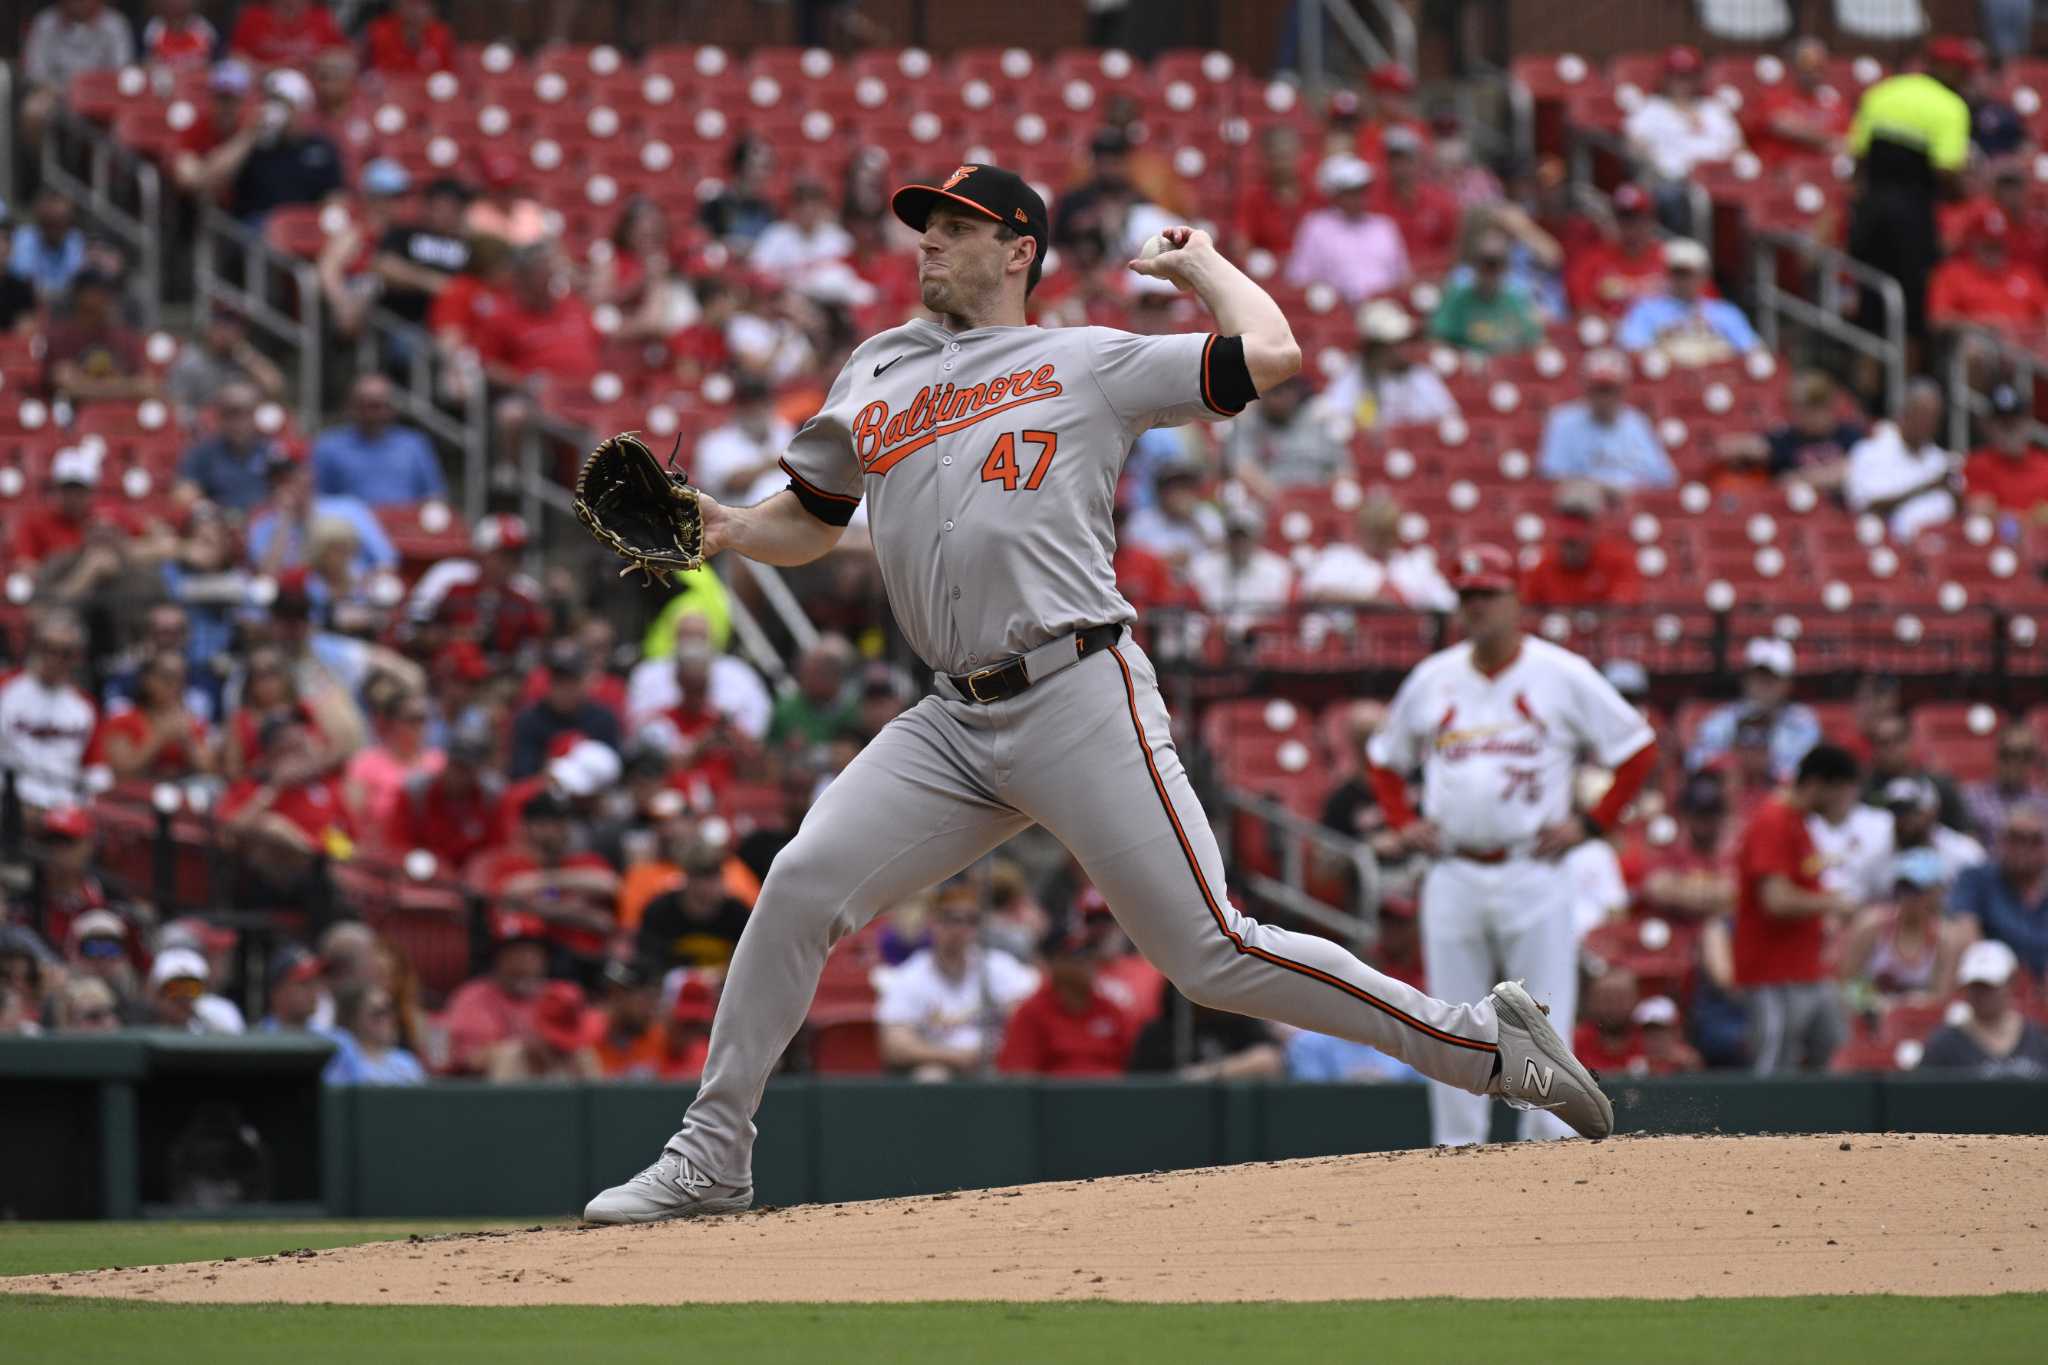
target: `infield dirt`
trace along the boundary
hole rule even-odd
[[[299,1302],[487,1305],[955,1300],[1132,1301],[1336,1300],[1444,1296],[1496,1298],[1664,1298],[1854,1294],[1965,1295],[2048,1290],[2048,1137],[1893,1135],[1655,1137],[1328,1158],[751,1213],[682,1224],[472,1233],[243,1260],[4,1279],[1,1290],[176,1302]]]

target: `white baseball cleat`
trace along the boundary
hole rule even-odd
[[[656,1162],[626,1182],[603,1191],[589,1202],[583,1215],[585,1222],[603,1224],[641,1223],[740,1212],[752,1205],[752,1187],[725,1186],[697,1169],[687,1156],[665,1148]]]
[[[1601,1139],[1613,1132],[1613,1107],[1591,1073],[1580,1063],[1547,1018],[1547,1012],[1517,980],[1499,983],[1490,994],[1496,1009],[1501,1072],[1494,1091],[1513,1108],[1550,1111],[1584,1138]]]

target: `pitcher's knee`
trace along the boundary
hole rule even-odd
[[[756,919],[769,918],[791,933],[820,935],[829,946],[867,921],[868,915],[847,895],[843,870],[835,876],[828,859],[808,856],[793,842],[776,857],[765,880],[752,915]]]

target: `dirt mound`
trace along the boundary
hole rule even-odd
[[[1406,1297],[1668,1297],[1861,1293],[1962,1294],[2048,1290],[2048,1137],[1856,1135],[1765,1138],[1642,1138],[1331,1158],[763,1212],[686,1224],[468,1234],[250,1260],[0,1280],[10,1290],[172,1301],[519,1304],[929,1300],[1315,1300]]]

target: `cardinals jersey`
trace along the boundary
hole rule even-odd
[[[1470,642],[1463,642],[1423,660],[1402,684],[1367,751],[1373,765],[1398,773],[1423,771],[1422,815],[1442,829],[1447,851],[1524,850],[1540,830],[1571,815],[1572,778],[1582,754],[1605,767],[1616,767],[1654,740],[1650,727],[1591,664],[1576,654],[1540,639],[1525,637],[1516,654],[1502,670],[1487,675],[1472,662]]]

